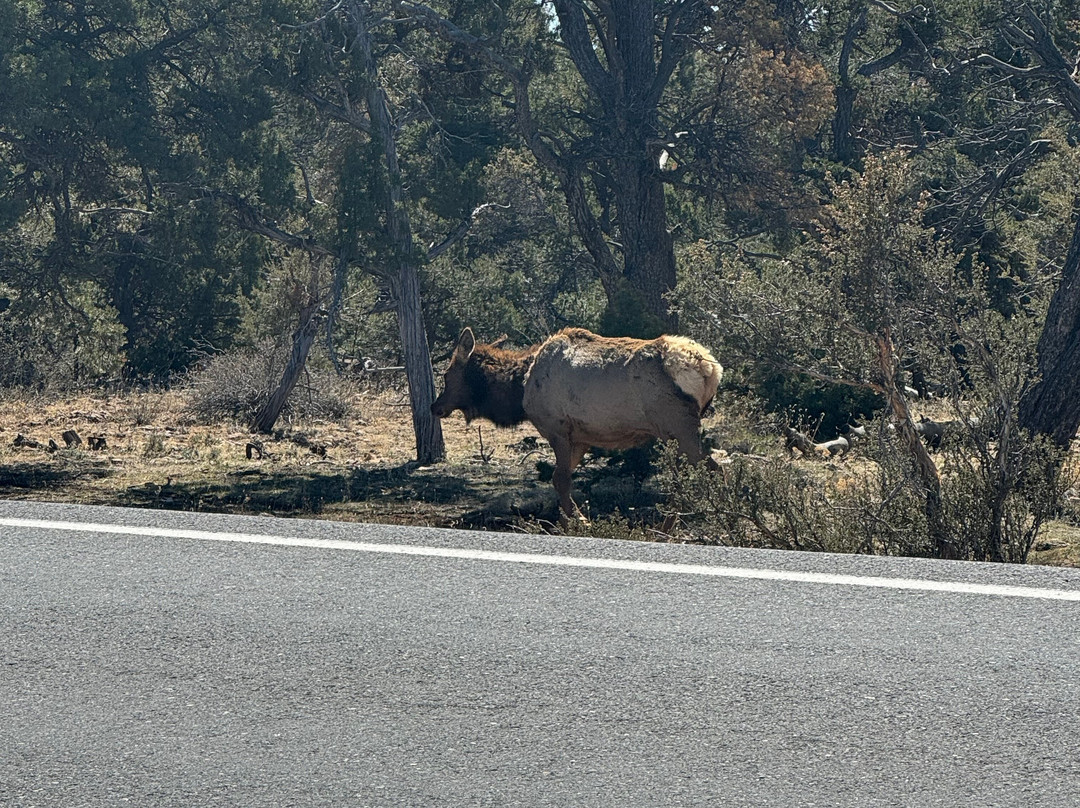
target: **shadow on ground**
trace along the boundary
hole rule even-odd
[[[74,487],[81,483],[106,478],[114,472],[103,463],[62,463],[17,462],[0,465],[0,497],[16,497],[37,491],[46,491]]]
[[[515,463],[464,463],[421,466],[413,462],[392,466],[348,467],[322,465],[286,468],[253,465],[215,474],[194,471],[190,479],[167,476],[164,480],[116,486],[115,471],[107,461],[75,456],[0,466],[0,497],[54,499],[78,503],[162,509],[289,516],[320,516],[344,520],[484,529],[550,529],[558,520],[558,504],[547,468]],[[574,476],[574,497],[593,520],[617,514],[635,521],[655,521],[659,493],[646,481],[602,460],[585,464]]]
[[[353,511],[360,517],[386,516],[389,521],[398,521],[397,517],[415,516],[442,511],[453,514],[455,503],[471,503],[481,496],[481,489],[472,480],[441,470],[423,469],[412,463],[398,466],[342,470],[266,470],[249,468],[202,480],[170,480],[163,484],[147,484],[120,491],[121,504],[141,507],[255,513],[265,512],[291,516],[318,515],[333,512],[344,517]]]

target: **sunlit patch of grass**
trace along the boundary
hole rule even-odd
[[[1045,525],[1029,557],[1029,563],[1054,566],[1080,567],[1080,528],[1062,521],[1055,521]]]

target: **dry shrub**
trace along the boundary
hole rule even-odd
[[[937,551],[926,522],[925,491],[908,458],[878,421],[867,439],[856,446],[858,455],[839,464],[774,458],[736,456],[723,473],[681,463],[674,446],[666,447],[661,460],[660,484],[669,498],[667,508],[681,516],[687,531],[704,542],[752,547],[932,557]],[[1070,477],[1053,472],[1052,448],[1030,439],[1006,459],[995,441],[992,452],[975,440],[955,439],[939,453],[944,528],[955,558],[1024,563],[1046,521],[1059,512]]]
[[[968,440],[948,442],[943,449],[943,503],[946,520],[961,557],[979,560],[1025,563],[1047,521],[1061,515],[1066,498],[1066,491],[1075,481],[1075,470],[1062,462],[1057,449],[1047,438],[1023,436],[1018,440],[1004,441],[1000,424],[988,436],[983,429],[973,430]]]
[[[200,423],[213,423],[230,420],[248,423],[267,400],[280,379],[287,359],[287,350],[268,342],[255,347],[208,355],[186,378],[187,409]],[[332,373],[309,369],[294,389],[281,415],[285,421],[304,419],[342,420],[351,414],[354,391],[351,384]]]
[[[660,484],[669,498],[666,509],[678,513],[686,527],[697,539],[708,543],[750,547],[850,553],[926,555],[923,514],[905,486],[895,487],[881,497],[879,481],[871,475],[831,475],[820,464],[795,462],[783,457],[735,456],[723,472],[711,471],[702,466],[692,467],[680,461],[674,446],[665,448],[661,461]]]

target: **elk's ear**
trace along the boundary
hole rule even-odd
[[[475,345],[475,339],[472,331],[470,327],[466,327],[462,332],[460,336],[454,352],[454,357],[462,362],[467,361],[474,349]]]

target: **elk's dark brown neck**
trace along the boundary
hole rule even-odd
[[[535,347],[518,351],[505,350],[478,344],[466,368],[466,383],[470,388],[475,406],[475,415],[489,419],[498,426],[514,426],[528,420],[523,407],[524,383],[535,353]]]

